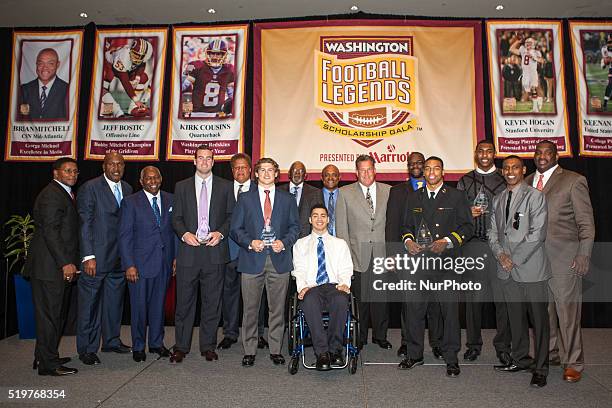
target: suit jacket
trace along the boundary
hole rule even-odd
[[[355,271],[366,273],[373,257],[386,257],[385,242],[385,229],[387,204],[390,190],[390,186],[379,182],[375,182],[376,190],[375,214],[372,220],[366,199],[358,182],[340,188],[340,194],[336,206],[336,231],[337,237],[344,239],[349,245]]]
[[[404,218],[406,206],[408,199],[415,193],[410,180],[391,187],[389,195],[386,216],[385,237],[387,243],[396,242],[394,243],[401,242],[401,237],[402,227],[404,224]]]
[[[551,275],[550,265],[544,246],[547,228],[547,206],[544,194],[529,185],[523,183],[514,189],[508,220],[506,221],[505,210],[508,194],[507,189],[495,196],[493,200],[491,219],[491,228],[489,232],[489,244],[493,253],[497,258],[502,253],[508,254],[516,266],[510,272],[506,272],[498,262],[498,277],[505,280],[510,277],[517,282],[537,282],[549,279]]]
[[[237,270],[243,273],[258,274],[263,271],[266,257],[269,253],[275,269],[279,273],[287,273],[293,271],[292,247],[298,238],[300,229],[297,206],[294,197],[287,192],[276,188],[271,219],[271,224],[275,231],[277,239],[282,241],[285,249],[277,254],[270,249],[258,253],[248,248],[252,241],[260,239],[264,224],[263,214],[260,201],[258,187],[240,195],[231,222],[230,236],[240,247]]]
[[[68,119],[68,101],[67,97],[68,91],[68,84],[60,78],[56,76],[55,80],[51,89],[47,90],[47,97],[44,108],[41,110],[40,102],[38,78],[35,79],[21,86],[21,98],[19,104],[29,104],[29,115],[19,115],[24,119]]]
[[[196,266],[204,262],[220,265],[229,262],[229,253],[228,242],[230,222],[235,202],[232,183],[222,178],[213,175],[211,196],[209,206],[209,223],[210,231],[219,231],[224,237],[217,246],[211,247],[204,245],[197,247],[189,246],[181,240],[179,244],[177,258],[177,266],[188,267]],[[198,226],[198,209],[195,184],[195,175],[176,183],[174,196],[175,202],[172,219],[172,225],[179,239],[187,232],[196,233]]]
[[[167,274],[171,271],[172,263],[175,257],[175,234],[172,228],[171,220],[174,202],[173,194],[161,191],[160,223],[158,227],[152,207],[144,191],[142,190],[123,199],[120,214],[119,246],[123,271],[135,265],[141,278],[153,278],[163,273]]]
[[[120,208],[103,174],[83,184],[79,191],[77,199],[77,206],[81,222],[80,244],[81,258],[91,255],[95,255],[97,272],[107,272],[119,269],[121,265],[118,242],[119,234],[119,212]],[[121,181],[122,194],[124,198],[132,194],[132,188],[126,181]]]
[[[41,280],[54,281],[63,281],[62,267],[69,264],[79,265],[78,237],[79,233],[79,217],[74,203],[71,197],[62,186],[55,181],[51,181],[37,196],[33,210],[33,216],[36,228],[30,246],[24,270],[24,276]]]
[[[595,236],[595,230],[593,214],[586,177],[574,172],[564,169],[559,166],[553,172],[543,189],[546,199],[548,211],[548,223],[546,241],[546,247],[552,267],[552,273],[556,275],[576,274],[571,267],[575,255],[583,255],[590,256]],[[526,177],[526,184],[532,185],[535,173]]]
[[[240,247],[230,236],[229,241],[230,260],[233,261],[237,259],[239,255],[239,251]],[[252,180],[251,181],[249,191],[256,190],[257,190],[257,185],[256,181]]]
[[[302,191],[298,207],[300,227],[300,231],[299,238],[305,237],[311,233],[311,225],[309,221],[310,214],[312,207],[316,204],[324,204],[321,198],[322,194],[320,189],[309,185],[304,182],[302,186]],[[291,193],[289,190],[290,183],[286,183],[278,186],[277,188]]]

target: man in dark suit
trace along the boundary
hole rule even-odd
[[[508,187],[493,199],[489,240],[490,247],[498,262],[497,275],[503,281],[502,285],[508,311],[512,341],[512,363],[505,365],[498,365],[494,367],[497,371],[510,372],[533,371],[531,386],[539,388],[547,384],[546,378],[549,370],[548,351],[550,328],[547,308],[548,300],[548,286],[547,282],[551,275],[550,264],[544,247],[547,231],[547,206],[544,194],[523,182],[526,169],[520,157],[512,155],[504,158],[502,170]],[[529,356],[530,346],[529,321],[533,326],[535,359]]]
[[[270,350],[270,357],[274,364],[284,364],[285,360],[281,353],[285,325],[284,308],[289,279],[289,272],[293,271],[292,247],[298,237],[300,228],[297,207],[294,197],[286,192],[275,188],[275,182],[279,175],[279,165],[271,158],[261,158],[254,167],[258,185],[257,189],[241,194],[236,205],[231,224],[231,237],[240,247],[238,262],[238,270],[241,274],[241,286],[243,302],[242,339],[245,354],[242,361],[242,366],[250,366],[254,364],[257,347],[257,325],[262,293],[264,286],[268,295],[269,315],[269,326],[268,339]]]
[[[288,171],[289,183],[280,185],[278,188],[282,190],[287,191],[294,196],[298,207],[300,224],[300,233],[299,238],[309,235],[311,231],[311,224],[309,223],[310,211],[313,205],[318,204],[322,204],[321,197],[321,191],[317,188],[309,185],[305,183],[308,177],[305,165],[299,161],[292,163]]]
[[[34,368],[38,368],[38,374],[45,375],[60,376],[77,373],[76,369],[64,366],[71,358],[59,358],[58,348],[64,326],[66,313],[62,308],[71,291],[65,290],[76,277],[79,258],[78,245],[78,215],[75,206],[72,188],[77,183],[78,171],[76,161],[70,158],[60,158],[53,163],[53,180],[39,193],[34,204],[33,215],[36,227],[24,270],[24,277],[29,277],[31,282],[36,324],[36,342]]]
[[[140,181],[143,190],[124,199],[121,206],[119,240],[122,268],[125,272],[130,294],[133,359],[137,362],[146,360],[145,348],[147,336],[147,324],[149,328],[148,337],[149,351],[163,357],[169,357],[169,352],[163,344],[164,332],[164,307],[165,297],[175,258],[175,236],[171,222],[173,206],[173,195],[160,190],[162,177],[158,169],[152,166],[147,166],[141,170]]]
[[[68,91],[68,84],[56,75],[60,64],[59,57],[56,51],[51,48],[44,48],[38,54],[36,60],[36,68],[37,78],[25,84],[21,85],[21,93],[19,101],[19,116],[21,120],[57,119],[68,119],[68,101],[67,97]]]
[[[338,168],[334,164],[329,164],[324,167],[321,174],[321,179],[323,184],[323,188],[321,191],[321,199],[328,212],[328,231],[332,236],[336,236],[336,230],[335,226],[336,216],[335,217],[336,209],[336,204],[337,204],[340,192],[339,187],[339,183],[341,176]]]
[[[218,360],[218,356],[215,351],[217,344],[217,330],[221,315],[221,303],[226,265],[230,260],[228,242],[230,221],[234,205],[233,185],[229,181],[213,175],[214,153],[207,145],[200,145],[196,150],[194,160],[196,170],[195,175],[176,184],[174,197],[175,201],[172,220],[174,230],[180,239],[176,265],[177,301],[175,319],[175,335],[176,343],[170,359],[171,363],[181,363],[191,348],[192,336],[199,285],[202,300],[201,307],[199,335],[199,346],[201,355],[208,361]]]
[[[460,248],[473,235],[473,225],[468,203],[463,193],[445,184],[442,159],[432,156],[425,161],[424,170],[426,185],[407,198],[402,239],[410,255],[415,256],[423,253],[425,261],[435,258],[451,259],[457,256]],[[411,294],[407,301],[406,314],[408,334],[407,357],[399,363],[399,369],[410,369],[423,363],[423,343],[426,311],[429,302],[433,300],[440,304],[443,323],[442,351],[447,367],[447,376],[456,378],[460,373],[457,354],[460,349],[461,335],[458,311],[458,294],[454,290],[443,291],[419,290]],[[422,280],[426,279],[437,282],[455,278],[454,271],[435,266],[430,270],[417,270],[415,275]],[[431,234],[431,244],[425,246],[419,238],[425,225]]]
[[[588,273],[591,252],[595,236],[594,220],[587,181],[585,177],[577,173],[561,168],[558,164],[557,145],[553,142],[544,139],[537,144],[534,159],[537,171],[526,178],[526,183],[543,192],[546,197],[548,212],[548,227],[546,239],[546,248],[552,268],[552,277],[548,282],[550,298],[548,309],[550,320],[550,359],[552,364],[562,364],[564,370],[563,379],[568,382],[576,382],[580,380],[584,365],[584,357],[581,332],[582,276]]]
[[[78,282],[79,294],[77,332],[77,351],[82,362],[87,365],[100,364],[97,353],[102,335],[102,352],[130,353],[131,349],[120,341],[120,335],[125,289],[125,278],[121,265],[118,241],[119,237],[119,212],[122,199],[132,193],[132,187],[122,179],[125,167],[124,157],[116,152],[110,152],[105,155],[102,175],[87,182],[80,188],[77,204],[81,222],[80,237],[83,273]]]

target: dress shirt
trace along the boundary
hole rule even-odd
[[[237,201],[238,197],[238,191],[241,184],[235,180],[234,179],[234,184],[233,182],[235,200]],[[246,192],[250,190],[251,180],[249,179],[243,183],[242,184],[242,192]]]
[[[44,84],[39,80],[38,81],[39,99],[40,99],[43,90],[42,87],[45,86],[46,88],[45,92],[47,99],[49,96],[49,94],[50,90],[54,83],[56,78],[56,76],[54,76],[52,80],[49,81],[46,85]]]
[[[496,166],[492,166],[492,168],[487,171],[483,170],[478,167],[475,168],[475,172],[480,173],[478,174],[486,175],[491,174],[497,171],[497,170]]]
[[[416,191],[422,187],[426,186],[424,185],[426,184],[424,179],[420,179],[410,178],[409,180],[411,184],[414,191]]]
[[[200,195],[202,187],[202,182],[205,181],[207,189],[208,209],[209,214],[207,214],[209,220],[210,209],[211,205],[212,185],[212,181],[213,177],[212,172],[204,181],[196,172],[195,177],[196,200],[196,209],[199,208]]]
[[[317,252],[318,238],[322,236],[325,252],[325,264],[330,283],[341,285],[345,285],[350,288],[351,284],[351,278],[353,274],[353,266],[349,247],[344,240],[333,236],[326,232],[322,235],[312,232],[311,234],[298,240],[293,247],[293,257],[294,269],[291,273],[296,279],[296,283],[298,294],[304,287],[315,287],[318,268],[318,261]]]
[[[117,185],[119,190],[121,193],[121,197],[124,198],[124,195],[121,184],[121,181],[120,181],[116,183],[111,180],[107,178],[106,174],[104,174],[104,178],[109,186],[114,197],[115,187]]]
[[[159,190],[157,195],[154,195],[150,193],[145,190],[143,190],[148,200],[151,207],[152,209],[153,201],[153,197],[157,197],[157,204],[160,210],[160,215],[161,213],[162,204],[161,201],[161,194]]]
[[[72,191],[71,187],[64,184],[59,181],[54,179],[68,194],[72,197]]]
[[[295,187],[299,188],[295,197],[296,199],[296,204],[299,206],[300,201],[303,190],[304,182],[303,182],[298,185],[296,185],[292,182],[290,182],[289,185],[289,192],[292,193],[293,193]]]
[[[444,184],[443,183],[434,190],[433,189],[434,195],[434,199],[436,198],[439,191],[440,191]],[[431,191],[427,186],[425,190],[427,194],[427,199],[430,199],[432,190]]]
[[[541,175],[543,174],[544,178],[543,179],[543,186],[545,187],[552,174],[556,169],[559,165],[557,164],[543,173],[540,173],[540,172],[536,170],[533,180],[532,185],[535,188],[537,188],[538,181]]]
[[[261,208],[262,214],[264,214],[265,213],[264,208],[265,199],[266,197],[265,190],[269,190],[270,191],[269,195],[272,208],[273,211],[274,207],[275,187],[274,185],[269,188],[265,188],[260,185],[258,185],[258,190]]]
[[[368,187],[366,187],[359,182],[358,183],[359,185],[362,190],[364,197],[364,199],[367,195],[368,188],[369,188],[371,198],[372,198],[374,213],[376,213],[377,202],[376,199],[376,182],[373,183]]]
[[[334,237],[336,232],[335,227],[335,208],[337,204],[340,193],[340,188],[335,188],[337,189],[333,190],[334,196],[334,218],[330,219],[331,229],[333,233]],[[323,194],[323,199],[325,207],[327,208],[331,191],[324,187],[322,190]],[[329,214],[329,207],[328,209],[328,216]]]

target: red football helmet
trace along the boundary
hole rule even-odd
[[[227,57],[228,51],[227,43],[221,39],[214,39],[209,42],[205,51],[205,62],[210,66],[214,68],[221,67],[225,62]]]

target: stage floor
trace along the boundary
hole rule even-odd
[[[62,378],[38,376],[31,368],[34,345],[33,340],[20,340],[16,336],[0,341],[0,407],[56,406],[75,407],[172,407],[355,407],[539,407],[612,407],[612,329],[583,329],[587,365],[581,382],[573,384],[562,382],[562,370],[558,367],[551,367],[547,386],[541,389],[529,388],[531,375],[527,373],[510,374],[494,372],[493,365],[497,363],[491,342],[493,330],[485,330],[483,334],[485,345],[482,354],[475,363],[462,363],[463,349],[460,354],[461,375],[457,378],[446,378],[444,363],[434,359],[426,345],[425,365],[408,371],[398,371],[396,352],[400,342],[400,330],[390,330],[389,339],[395,348],[388,351],[371,344],[364,348],[357,373],[351,376],[347,370],[319,372],[301,368],[295,376],[288,375],[286,366],[274,366],[269,359],[267,350],[259,350],[254,368],[241,367],[242,349],[239,342],[228,350],[219,351],[219,361],[209,362],[199,355],[196,329],[192,351],[182,364],[170,365],[167,359],[156,360],[152,354],[148,354],[146,362],[135,363],[129,354],[98,353],[103,364],[93,367],[83,365],[76,354],[74,337],[64,337],[60,349],[60,356],[71,356],[73,360],[68,366],[79,368],[79,374]],[[9,390],[63,390],[66,396],[57,400],[43,399],[9,399]],[[174,328],[167,328],[165,345],[172,346],[174,337]],[[122,340],[130,344],[129,327],[122,328]],[[308,353],[310,361],[314,359],[310,347]],[[287,357],[285,346],[282,353]]]

